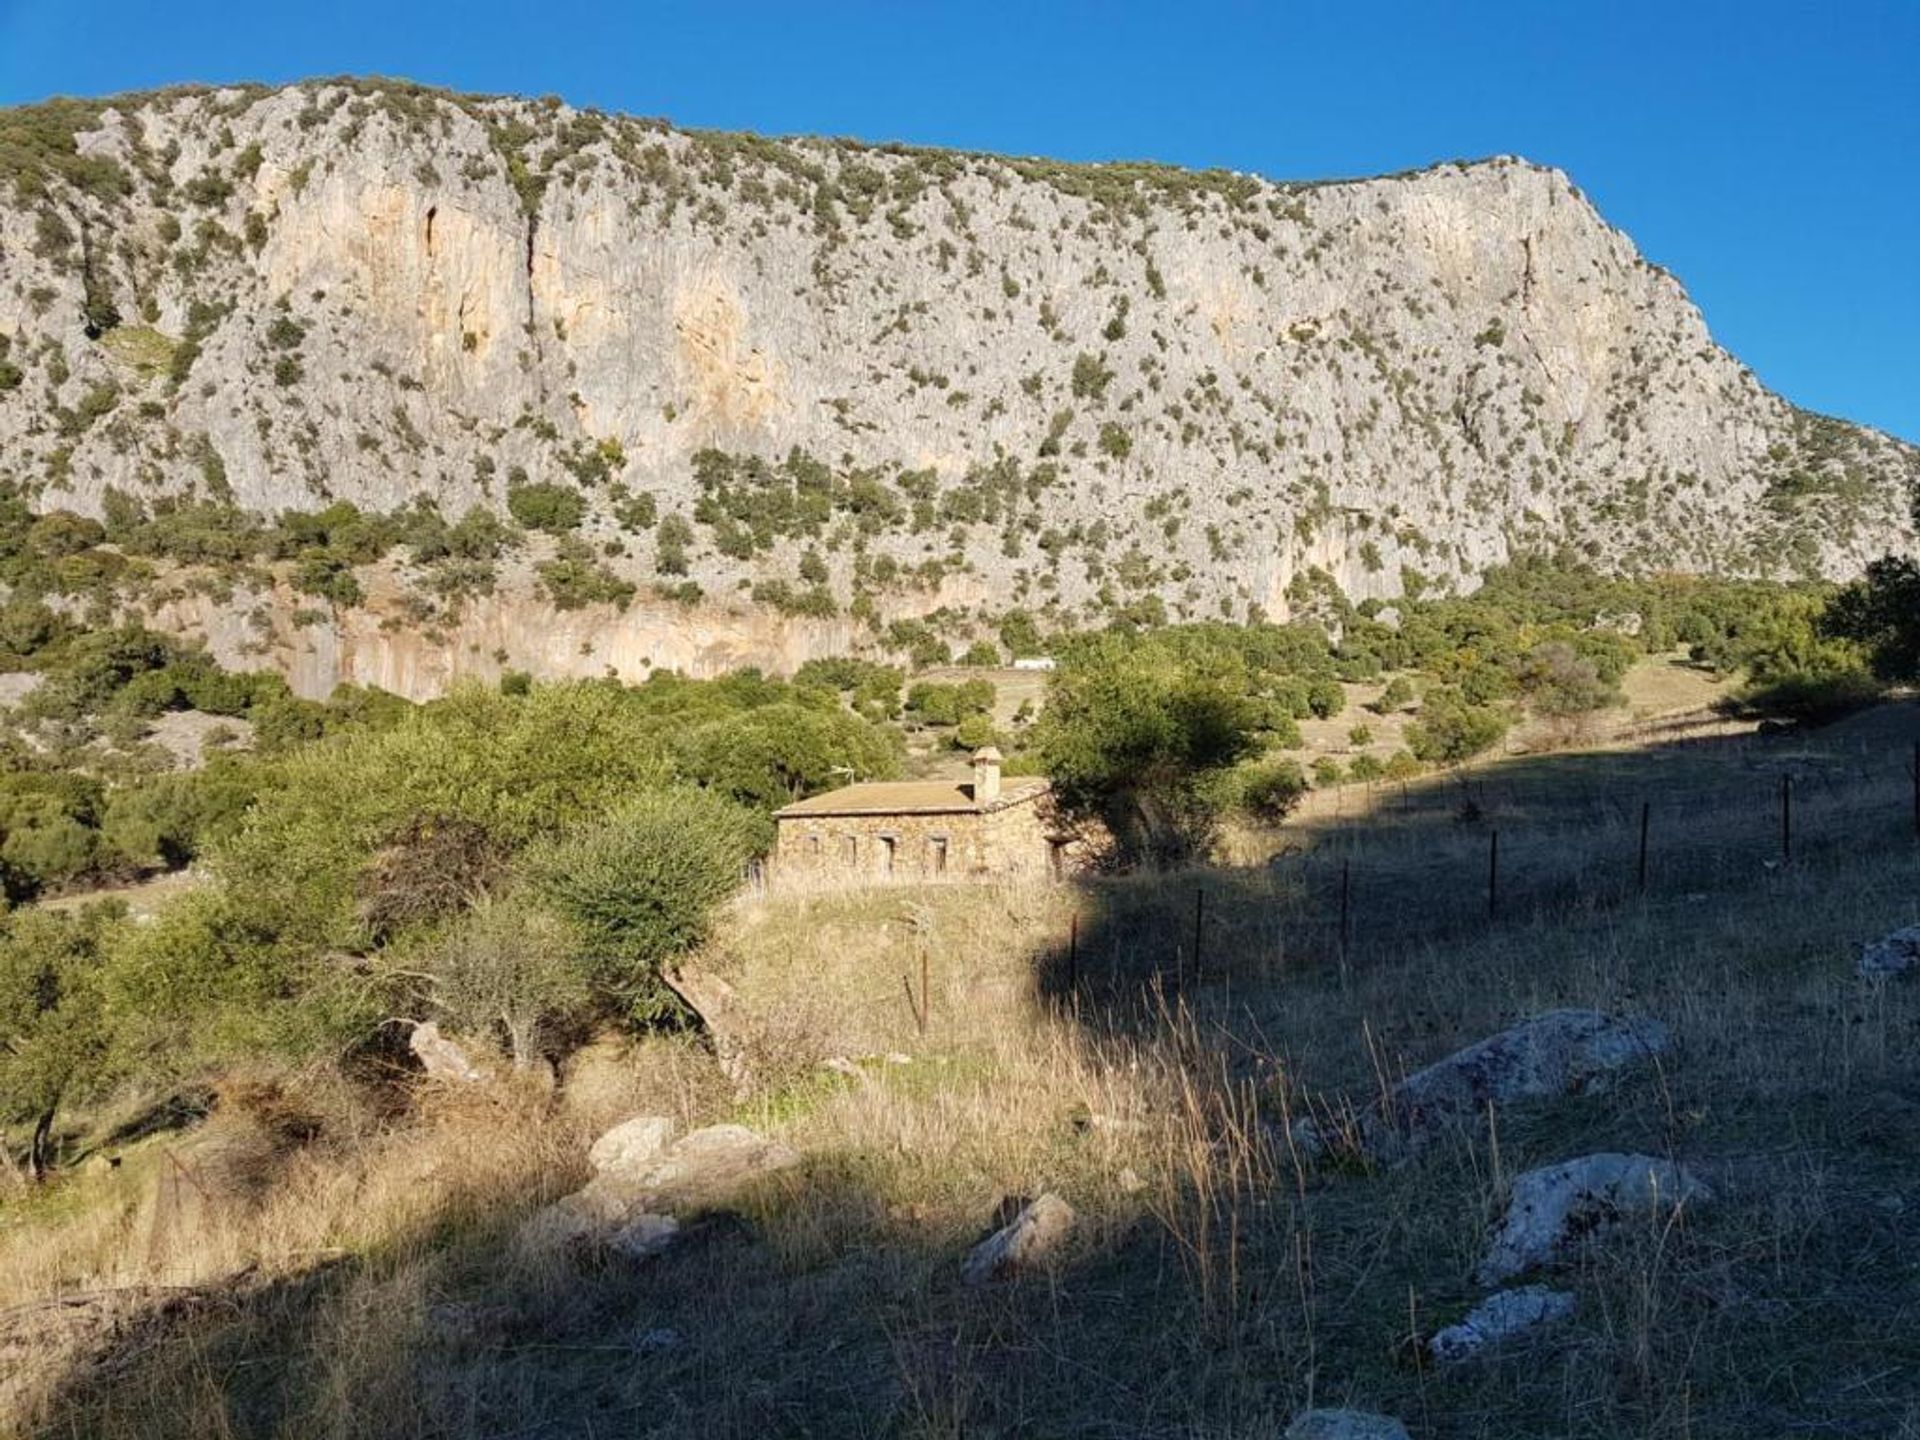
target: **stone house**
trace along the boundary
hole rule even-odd
[[[1075,868],[1076,836],[1055,821],[1046,802],[1051,786],[1043,777],[1001,777],[1001,753],[989,746],[972,755],[972,780],[859,783],[801,801],[777,811],[773,875],[775,882],[806,880],[852,883],[989,876],[1060,876]]]

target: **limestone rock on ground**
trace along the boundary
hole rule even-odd
[[[1497,1285],[1536,1267],[1566,1260],[1582,1239],[1612,1227],[1625,1218],[1712,1200],[1711,1189],[1685,1168],[1657,1157],[1601,1152],[1523,1173],[1514,1181],[1506,1213],[1490,1247],[1476,1272],[1481,1284]]]
[[[1526,1340],[1570,1317],[1576,1304],[1574,1295],[1537,1284],[1490,1295],[1459,1322],[1435,1333],[1428,1342],[1429,1353],[1441,1364],[1456,1363],[1495,1349]]]
[[[1920,961],[1920,924],[1898,929],[1864,946],[1858,964],[1859,973],[1865,978],[1874,981],[1881,981],[1910,972]]]
[[[1604,1090],[1622,1070],[1666,1052],[1672,1042],[1666,1026],[1648,1017],[1610,1016],[1594,1010],[1568,1008],[1545,1012],[1478,1042],[1408,1077],[1360,1117],[1354,1139],[1365,1153],[1381,1159],[1403,1159],[1450,1126],[1483,1118],[1488,1110],[1520,1101]],[[1312,1154],[1328,1149],[1332,1139],[1324,1125],[1308,1119],[1296,1125],[1293,1137]]]
[[[415,1025],[409,1037],[409,1048],[421,1065],[429,1079],[457,1083],[476,1083],[486,1078],[485,1072],[475,1065],[464,1049],[442,1033],[436,1022],[428,1021]]]
[[[1347,1409],[1317,1409],[1303,1412],[1295,1418],[1284,1433],[1283,1440],[1409,1440],[1408,1432],[1400,1421],[1388,1416]]]
[[[663,1252],[671,1246],[680,1235],[680,1223],[672,1216],[643,1212],[632,1217],[607,1239],[608,1248],[633,1259],[646,1259]]]
[[[1071,1205],[1049,1191],[1025,1206],[1013,1220],[974,1247],[962,1264],[962,1278],[968,1285],[981,1286],[1010,1272],[1039,1264],[1056,1252],[1072,1230],[1076,1217]]]
[[[600,1171],[581,1189],[534,1214],[522,1227],[518,1240],[523,1252],[539,1253],[592,1244],[606,1245],[639,1259],[662,1251],[680,1232],[679,1217],[725,1206],[752,1182],[796,1165],[802,1157],[789,1147],[740,1125],[717,1125],[694,1131],[648,1158]]]
[[[636,1116],[615,1126],[597,1138],[589,1149],[588,1160],[596,1173],[626,1170],[650,1161],[666,1147],[675,1127],[671,1118],[656,1116]]]

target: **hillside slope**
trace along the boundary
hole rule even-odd
[[[1288,614],[1322,571],[1356,600],[1471,576],[1522,549],[1570,546],[1611,567],[1839,575],[1914,539],[1908,510],[1920,452],[1876,432],[1794,410],[1716,344],[1675,278],[1644,261],[1562,174],[1507,157],[1370,180],[1298,186],[1244,176],[693,133],[544,102],[458,97],[376,82],[322,82],[276,90],[185,91],[0,112],[0,473],[53,507],[100,514],[114,498],[200,495],[263,511],[433,501],[449,516],[547,482],[586,492],[585,534],[616,570],[728,596],[753,584],[784,608],[889,615],[1020,605],[1079,620],[1158,598],[1173,615]]]

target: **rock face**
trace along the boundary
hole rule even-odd
[[[1400,1421],[1391,1417],[1348,1409],[1319,1409],[1301,1413],[1291,1422],[1282,1440],[1409,1440],[1408,1432]]]
[[[588,1159],[596,1173],[629,1171],[651,1162],[665,1147],[673,1132],[674,1123],[670,1118],[655,1116],[638,1116],[621,1123],[598,1137],[589,1150]]]
[[[429,1021],[414,1025],[409,1037],[409,1049],[420,1063],[428,1078],[432,1080],[463,1084],[478,1082],[486,1078],[485,1072],[475,1065],[462,1047],[441,1033],[437,1023]]]
[[[1059,1249],[1071,1232],[1077,1216],[1069,1204],[1049,1191],[1026,1205],[1013,1220],[972,1249],[962,1264],[962,1278],[968,1285],[979,1286],[1016,1271],[1040,1264]]]
[[[1436,1332],[1429,1342],[1429,1353],[1441,1364],[1457,1363],[1530,1338],[1570,1317],[1576,1304],[1574,1295],[1535,1285],[1493,1294],[1473,1309],[1461,1322]]]
[[[1920,963],[1920,924],[1899,929],[1863,947],[1858,966],[1861,976],[1872,981],[1881,981],[1909,972]]]
[[[680,1218],[723,1208],[751,1183],[799,1163],[800,1154],[741,1125],[719,1125],[696,1130],[666,1148],[647,1152],[644,1144],[650,1132],[630,1121],[600,1137],[590,1153],[598,1172],[584,1187],[530,1217],[519,1237],[522,1252],[546,1253],[582,1245],[600,1244],[635,1258],[645,1258],[666,1249],[680,1233]]]
[[[1496,1109],[1511,1103],[1602,1090],[1620,1071],[1664,1053],[1672,1042],[1664,1024],[1650,1018],[1609,1016],[1592,1010],[1562,1009],[1541,1014],[1468,1047],[1416,1073],[1393,1088],[1382,1103],[1360,1115],[1354,1140],[1369,1154],[1383,1158],[1403,1157],[1451,1126],[1483,1120],[1490,1106]],[[1296,1138],[1311,1150],[1325,1149],[1331,1140],[1325,1125],[1307,1120],[1296,1127]]]
[[[1532,1269],[1568,1260],[1581,1240],[1608,1230],[1624,1219],[1710,1201],[1713,1192],[1687,1169],[1655,1157],[1602,1152],[1527,1172],[1514,1180],[1506,1214],[1476,1274],[1482,1284],[1500,1284]]]
[[[386,83],[318,82],[285,88],[182,91],[9,112],[0,121],[55,138],[20,151],[49,157],[0,194],[0,472],[53,506],[101,514],[110,493],[227,497],[258,511],[435,501],[451,516],[533,481],[579,487],[590,504],[583,537],[631,552],[609,563],[651,582],[663,557],[657,525],[623,498],[692,524],[686,577],[723,596],[743,580],[794,582],[803,553],[843,607],[858,585],[886,615],[1015,603],[1080,615],[1157,596],[1176,614],[1290,614],[1329,578],[1355,599],[1398,595],[1408,576],[1469,578],[1522,547],[1575,546],[1613,565],[1760,573],[1845,572],[1912,539],[1906,496],[1920,453],[1883,435],[1794,410],[1718,346],[1676,279],[1645,261],[1563,174],[1508,157],[1375,179],[1291,185],[1243,175],[692,133],[547,102],[452,96]],[[823,642],[845,621],[824,620],[820,636],[747,637],[738,663]],[[378,640],[312,627],[313,665]],[[422,670],[424,688],[444,662],[430,655],[379,662]],[[515,630],[498,648],[550,648]]]

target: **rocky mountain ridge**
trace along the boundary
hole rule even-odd
[[[1609,568],[1845,576],[1887,549],[1911,549],[1920,450],[1873,431],[1795,410],[1716,344],[1676,279],[1646,262],[1561,173],[1508,157],[1371,180],[1286,185],[1244,175],[687,132],[544,101],[463,97],[381,82],[335,81],[56,103],[0,113],[0,471],[44,510],[164,509],[188,498],[255,511],[483,507],[564,535],[571,563],[687,601],[821,621],[1024,608],[1065,623],[1116,615],[1286,616],[1334,586],[1356,601],[1457,583],[1523,551],[1570,550]]]

